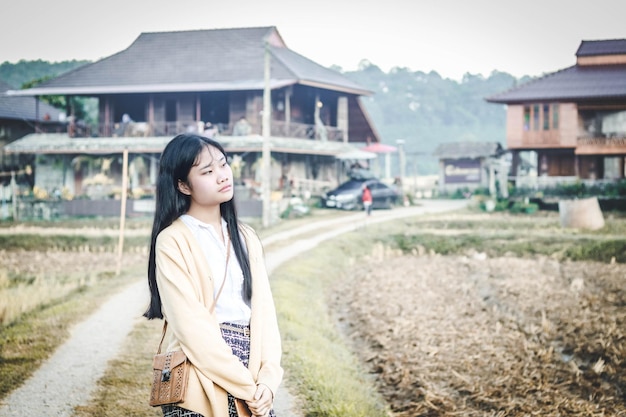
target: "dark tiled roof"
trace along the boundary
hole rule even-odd
[[[61,112],[57,109],[33,97],[28,97],[10,96],[3,94],[13,87],[0,80],[0,119],[24,120],[31,121],[42,120],[46,112],[50,117],[50,121],[57,121]],[[39,106],[39,118],[37,118],[37,101]]]
[[[582,101],[600,99],[626,99],[626,65],[590,65],[588,66],[573,66],[544,76],[504,92],[486,98],[487,101],[497,103],[518,103],[538,101]]]
[[[611,40],[582,41],[575,55],[579,57],[588,56],[609,55],[626,54],[626,39],[614,39]]]
[[[271,77],[273,86],[293,84],[302,81],[359,94],[371,94],[339,73],[317,64],[289,50],[283,42],[276,28],[266,27],[143,33],[125,50],[96,62],[76,69],[39,85],[31,93],[53,92],[60,93],[109,93],[175,91],[204,91],[262,89],[264,80],[264,62],[265,40],[271,40]]]
[[[447,143],[443,143],[438,146],[433,154],[440,159],[453,159],[468,158],[472,159],[484,157],[495,156],[499,154],[502,150],[501,145],[497,142],[451,142]]]

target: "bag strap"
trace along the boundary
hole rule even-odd
[[[228,238],[226,243],[227,247],[226,261],[225,264],[224,277],[221,285],[218,292],[214,298],[214,301],[210,309],[209,308],[210,313],[213,313],[216,307],[217,302],[221,294],[225,284],[227,276],[228,271],[228,267],[230,255],[230,239]],[[161,353],[162,344],[164,340],[166,332],[167,326],[167,320],[164,320],[164,322],[161,339],[158,347],[157,354]]]
[[[215,310],[217,302],[221,294],[225,284],[227,276],[229,260],[230,256],[230,239],[228,238],[226,243],[227,245],[227,250],[225,266],[224,277],[221,285],[219,290],[214,299],[213,305],[210,309],[211,314]]]

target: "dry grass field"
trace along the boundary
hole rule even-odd
[[[475,215],[414,221],[404,225],[404,230],[388,238],[372,236],[377,242],[371,255],[357,262],[331,291],[330,303],[345,333],[353,342],[355,351],[372,375],[396,417],[427,416],[626,416],[626,264],[615,261],[624,257],[623,219],[613,219],[603,231],[589,232],[560,229],[556,216],[520,217],[497,215]],[[572,260],[582,254],[601,259],[607,256],[608,262]]]

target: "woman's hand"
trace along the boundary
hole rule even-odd
[[[246,402],[251,411],[255,417],[257,416],[262,417],[267,416],[272,407],[273,401],[273,393],[266,385],[262,384],[258,384],[257,389],[254,396],[254,400]]]

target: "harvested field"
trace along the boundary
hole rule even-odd
[[[49,305],[75,292],[96,284],[100,280],[114,275],[117,265],[118,255],[113,252],[69,251],[49,250],[45,251],[25,250],[0,250],[0,257],[2,261],[0,268],[0,326],[10,324],[24,315],[44,305]],[[145,264],[147,255],[143,252],[137,250],[124,254],[122,266],[124,270]]]
[[[406,255],[379,244],[369,258],[352,268],[350,272],[333,290],[331,303],[344,329],[353,341],[359,356],[376,379],[377,384],[396,416],[626,416],[626,265],[618,263],[576,262],[543,255],[527,257],[500,256],[490,257],[481,252],[443,256],[428,251]]]

